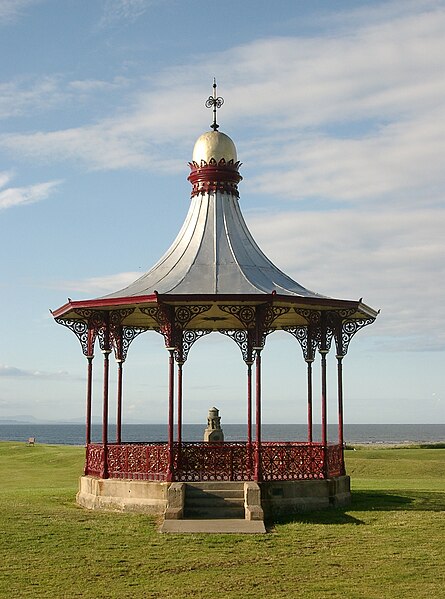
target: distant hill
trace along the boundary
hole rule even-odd
[[[48,424],[84,424],[84,419],[80,418],[67,420],[44,420],[36,418],[31,415],[14,415],[8,418],[0,418],[0,425],[6,425],[37,424],[41,425]]]

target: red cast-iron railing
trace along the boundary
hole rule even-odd
[[[235,481],[250,480],[252,476],[251,466],[253,460],[249,458],[249,445],[242,442],[218,443],[187,442],[180,445],[175,444],[175,480],[184,482],[201,481]]]
[[[173,445],[173,458],[174,480],[183,482],[204,481],[240,481],[253,479],[255,447],[255,443],[237,442],[214,443],[192,442],[185,442]],[[323,479],[327,476],[341,476],[344,472],[343,449],[341,445],[329,445],[325,447],[319,443],[277,442],[263,442],[260,447],[262,479],[266,481]],[[167,480],[168,462],[168,444],[156,443],[127,443],[107,445],[107,462],[109,478],[162,481]],[[104,470],[104,452],[102,444],[89,444],[87,447],[85,473],[99,478]]]
[[[345,470],[343,449],[342,445],[329,445],[327,448],[327,466],[328,472],[331,477],[341,476],[345,474]]]

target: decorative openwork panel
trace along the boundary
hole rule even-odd
[[[92,340],[93,334],[92,336],[93,331],[90,330],[87,323],[83,321],[75,319],[66,319],[56,318],[55,321],[60,324],[70,329],[75,334],[79,341],[81,345],[83,354],[86,356],[91,356],[93,353],[94,342],[95,336]]]
[[[173,447],[174,457],[174,480],[183,482],[202,481],[234,481],[251,480],[253,476],[255,445],[244,442],[213,443],[187,442],[180,445],[175,443]],[[261,443],[261,470],[264,481],[324,479],[326,471],[331,476],[339,476],[344,474],[343,458],[343,449],[341,445],[330,445],[325,449],[320,443],[265,442]],[[164,443],[124,443],[122,444],[108,444],[107,449],[108,473],[109,478],[115,478],[141,480],[166,480],[168,468],[168,445]],[[91,444],[87,446],[86,463],[86,474],[100,477],[103,466],[104,453],[102,444]],[[327,466],[323,463],[326,455]]]
[[[159,326],[159,331],[164,337],[165,343],[167,347],[175,347],[177,343],[174,336],[175,330],[173,323],[174,323],[173,307],[158,302],[158,305],[154,306],[143,307],[139,308],[141,312],[146,314],[156,321]]]
[[[319,329],[321,321],[321,310],[313,310],[305,308],[300,308],[294,307],[294,311],[298,314],[304,317],[308,324],[308,325],[312,325],[315,329]]]
[[[345,474],[343,454],[343,450],[342,446],[337,444],[338,445],[328,445],[327,450],[327,469],[330,477],[341,476]]]
[[[122,323],[128,316],[134,312],[134,308],[124,308],[126,309],[114,310],[108,313],[108,318],[110,341],[112,347],[114,348],[116,359],[122,359],[122,345],[121,341],[122,335]],[[124,357],[123,361],[126,359]]]
[[[337,346],[337,354],[342,356],[346,355],[349,347],[350,342],[355,334],[362,328],[372,323],[376,319],[369,317],[371,318],[355,320],[349,319],[342,322],[341,335],[336,338]],[[342,339],[340,344],[339,339]]]
[[[193,318],[207,311],[211,308],[211,304],[197,305],[188,305],[175,306],[175,325],[184,328],[190,323]]]
[[[328,352],[330,349],[335,330],[330,325],[332,320],[331,313],[327,311],[311,310],[310,309],[294,308],[295,312],[299,314],[305,318],[307,322],[308,333],[311,338],[311,345],[315,340],[320,352]],[[311,350],[311,346],[307,345],[305,349],[302,345],[303,352],[304,354],[306,348],[307,355],[309,355],[308,350]]]
[[[167,444],[161,444],[157,443],[149,444],[112,444],[108,445],[108,473],[110,478],[120,478],[140,480],[166,480],[168,461],[168,449]]]
[[[281,306],[276,306],[272,304],[266,304],[265,306],[264,315],[261,324],[262,328],[265,330],[271,329],[274,322],[277,318],[289,312],[290,308]],[[260,309],[263,306],[259,306]]]
[[[236,317],[244,327],[250,331],[254,330],[254,335],[251,339],[254,346],[260,347],[264,347],[265,337],[274,330],[272,324],[278,317],[288,312],[290,308],[286,307],[275,306],[270,303],[267,303],[254,306],[238,305],[220,305],[219,309]],[[243,353],[242,345],[243,341],[240,337],[239,342],[234,335],[230,335],[238,344]],[[244,359],[245,351],[242,355]]]
[[[316,329],[314,325],[310,324],[306,327],[297,326],[293,327],[283,327],[283,330],[293,335],[299,343],[302,350],[304,359],[309,362],[314,360],[317,344],[319,337],[319,329]]]
[[[226,330],[222,329],[218,331],[227,336],[233,340],[237,344],[241,351],[243,359],[246,363],[253,363],[253,354],[252,349],[254,345],[254,331],[250,330],[243,329],[231,330]]]
[[[272,480],[291,480],[320,479],[324,479],[324,452],[322,444],[282,443],[266,443],[261,444],[261,460],[262,476],[265,481]]]
[[[125,362],[127,356],[128,350],[133,340],[139,335],[147,331],[146,329],[133,327],[122,326],[113,332],[113,345],[116,359]]]
[[[219,305],[218,307],[224,312],[225,312],[236,317],[245,328],[250,329],[255,328],[256,320],[256,314],[254,306],[239,305]]]
[[[207,311],[211,308],[211,304],[173,306],[163,303],[158,300],[158,305],[140,308],[141,312],[145,313],[157,322],[159,326],[159,330],[164,337],[166,346],[180,349],[183,343],[183,333],[194,317]],[[187,351],[187,353],[191,346],[189,345]]]
[[[188,442],[179,446],[175,444],[175,480],[185,482],[214,480],[219,481],[234,481],[249,480],[252,476],[248,468],[249,463],[248,456],[248,445],[242,442],[238,443],[234,442],[217,444]]]
[[[187,360],[188,354],[193,344],[199,339],[208,334],[212,332],[212,329],[205,329],[201,330],[182,330],[182,338],[181,342],[180,347],[176,349],[174,353],[175,359],[178,363],[183,363]]]
[[[91,347],[93,353],[94,344],[96,339],[100,334],[103,330],[106,325],[107,319],[107,313],[103,311],[93,310],[88,309],[76,308],[75,312],[83,319],[87,321],[88,325],[89,333],[89,343]]]
[[[103,446],[99,444],[88,444],[86,450],[86,462],[85,473],[88,475],[100,477],[102,469],[103,471],[104,451]]]

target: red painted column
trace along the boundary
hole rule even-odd
[[[342,362],[343,356],[337,355],[337,376],[338,398],[338,443],[343,446],[344,442],[344,436],[343,413],[343,383]]]
[[[262,481],[261,462],[261,348],[253,348],[256,352],[255,368],[256,380],[256,423],[255,421],[256,430],[255,463],[254,481]]]
[[[117,392],[117,409],[116,432],[116,443],[121,445],[122,436],[121,432],[122,424],[122,399],[123,377],[123,363],[122,359],[118,359],[117,362],[118,369]]]
[[[343,371],[342,364],[343,356],[337,354],[337,377],[338,399],[338,442],[341,447],[342,463],[342,474],[345,475],[344,450],[344,432],[343,409]]]
[[[87,386],[86,409],[86,445],[89,445],[91,442],[91,424],[92,402],[92,390],[93,368],[93,361],[94,355],[89,355],[91,356],[87,356],[88,363],[87,370]]]
[[[87,369],[87,382],[86,405],[86,452],[84,468],[84,475],[88,475],[89,471],[88,463],[89,457],[89,451],[88,447],[91,442],[91,425],[92,403],[92,389],[93,367],[93,354],[86,357],[88,362]]]
[[[252,362],[247,362],[247,458],[248,462],[247,465],[249,473],[249,476],[251,476],[252,468]]]
[[[108,478],[108,428],[108,408],[109,386],[109,356],[112,350],[103,350],[104,359],[103,392],[103,408],[102,431],[103,456],[103,463],[102,467],[101,478]]]
[[[328,441],[327,432],[327,371],[326,356],[329,351],[322,349],[320,350],[321,358],[321,421],[322,429],[321,440],[323,448],[323,472],[325,477],[328,478],[328,452],[327,445]]]
[[[328,439],[327,438],[327,367],[326,360],[327,350],[320,350],[321,358],[321,413],[322,435],[321,441],[323,446],[327,446]]]
[[[313,418],[312,409],[313,397],[312,374],[312,359],[307,359],[307,414],[308,440],[309,444],[313,442]]]
[[[182,414],[183,410],[182,406],[183,390],[183,363],[178,361],[177,383],[178,387],[177,394],[177,441],[180,446],[182,443]]]
[[[167,481],[173,481],[174,479],[174,426],[174,348],[167,348],[170,353],[169,360],[169,372],[168,377],[169,381],[168,386],[168,462]]]

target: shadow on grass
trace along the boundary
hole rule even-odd
[[[347,511],[388,511],[399,510],[422,511],[445,511],[445,493],[440,492],[420,491],[406,491],[395,493],[381,491],[363,490],[361,491],[354,491],[352,494],[352,504]]]
[[[355,516],[353,512],[384,511],[445,511],[445,494],[438,492],[423,492],[407,491],[404,495],[394,493],[378,491],[354,491],[352,495],[352,504],[345,507],[328,509],[293,515],[276,517],[273,521],[267,523],[270,528],[275,524],[286,524],[294,522],[317,524],[352,524],[361,525],[365,522]]]

